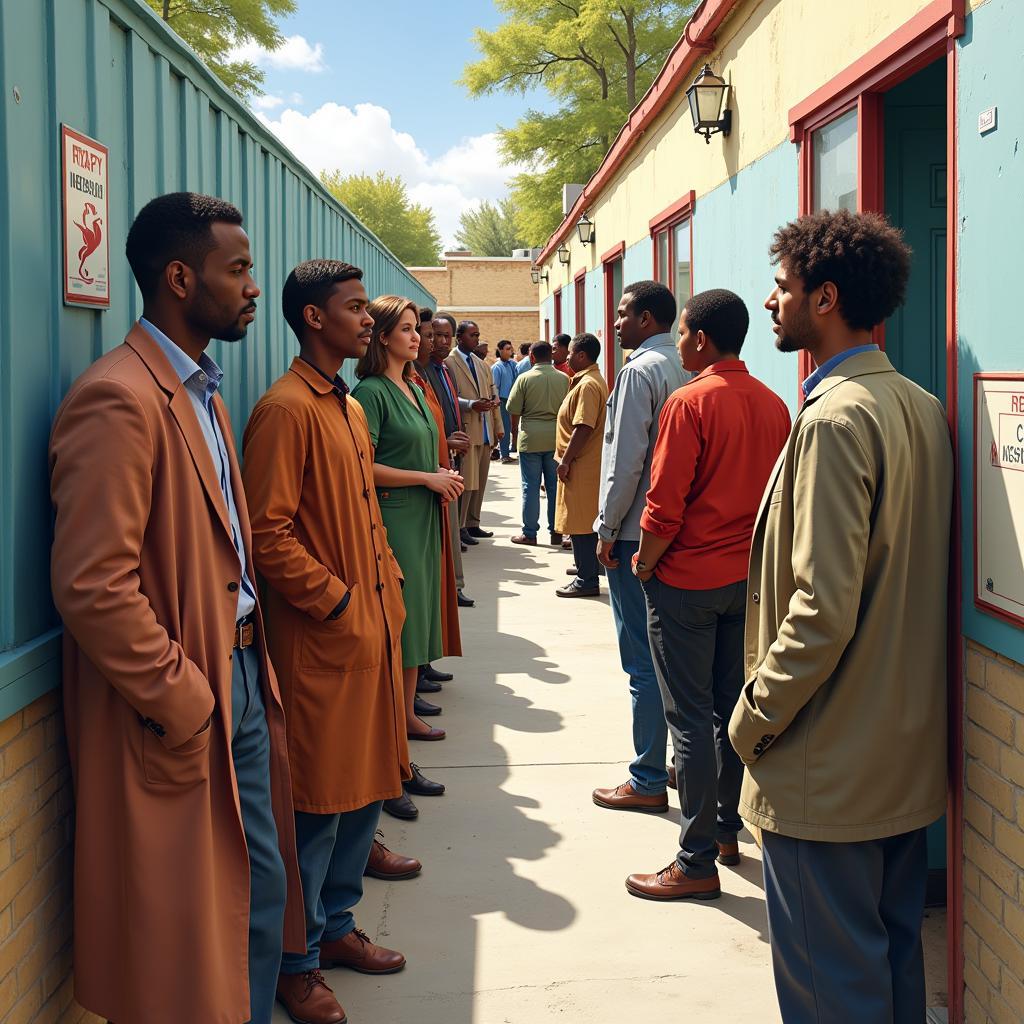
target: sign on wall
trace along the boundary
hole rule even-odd
[[[979,608],[1024,627],[1024,373],[980,373],[974,375],[975,393],[975,603]]]
[[[110,304],[109,281],[108,200],[108,149],[100,143],[62,124],[61,128],[64,265],[64,300],[66,304],[108,308]]]

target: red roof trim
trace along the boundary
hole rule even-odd
[[[586,185],[582,193],[537,258],[538,265],[544,263],[569,233],[583,211],[595,200],[655,119],[673,99],[698,60],[712,51],[715,46],[714,34],[740,0],[703,0],[686,27],[651,86],[618,133],[602,163]]]

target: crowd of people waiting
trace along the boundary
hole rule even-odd
[[[82,1005],[118,1024],[224,1020],[269,1024],[275,999],[302,1024],[338,1024],[347,1018],[321,970],[340,966],[375,975],[401,970],[405,957],[373,942],[354,920],[364,877],[413,878],[421,862],[388,851],[377,828],[381,809],[407,819],[419,813],[410,796],[444,794],[409,758],[409,743],[446,739],[425,720],[442,710],[425,699],[452,677],[430,663],[461,652],[462,554],[491,535],[480,523],[490,461],[519,462],[524,503],[518,545],[537,546],[542,489],[552,545],[571,544],[576,565],[560,597],[594,597],[606,575],[623,668],[630,681],[635,755],[627,782],[592,794],[602,809],[666,812],[668,785],[680,792],[681,844],[668,868],[627,878],[628,892],[651,900],[718,898],[718,864],[739,864],[741,818],[760,829],[776,982],[786,1024],[843,1019],[851,1005],[868,1021],[923,1021],[924,827],[944,812],[945,566],[952,474],[948,433],[940,404],[895,371],[871,334],[903,301],[910,255],[898,233],[876,215],[816,214],[779,229],[771,251],[779,272],[767,303],[780,351],[806,351],[815,363],[795,425],[781,399],[751,376],[740,357],[750,320],[742,299],[721,288],[691,296],[680,311],[666,286],[647,280],[624,287],[614,327],[626,357],[610,392],[599,371],[600,340],[588,332],[519,350],[502,340],[488,368],[477,328],[394,295],[368,298],[359,268],[329,258],[304,261],[289,273],[280,301],[299,353],[251,411],[238,461],[210,340],[241,341],[260,297],[240,211],[218,198],[178,192],[147,203],[129,230],[125,253],[143,297],[142,315],[121,346],[102,356],[72,385],[54,421],[49,455],[55,517],[52,592],[65,624],[65,711],[75,785],[75,992]],[[350,391],[338,371],[353,358],[359,383]]]

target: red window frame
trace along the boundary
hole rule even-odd
[[[586,321],[585,294],[586,283],[585,279],[587,271],[583,269],[576,273],[573,280],[574,290],[575,332],[577,334],[586,331],[585,319]]]
[[[694,263],[693,240],[693,214],[696,196],[694,190],[690,190],[684,196],[651,219],[649,223],[653,254],[654,279],[660,281],[662,273],[665,269],[660,266],[658,239],[663,232],[667,232],[668,267],[675,267],[675,228],[684,221],[688,220],[690,240],[690,286],[691,294],[695,293],[693,270]],[[672,281],[665,283],[674,294],[674,274]]]
[[[613,284],[615,266],[624,261],[625,245],[624,239],[601,256],[603,279],[605,316],[604,346],[605,362],[605,378],[610,389],[614,386],[615,374],[615,332],[614,325],[617,315],[619,297],[614,294]]]
[[[947,368],[946,409],[955,451],[959,451],[956,281],[957,269],[957,39],[965,32],[965,0],[933,0],[906,23],[790,111],[791,141],[799,145],[798,199],[800,215],[813,210],[813,132],[854,107],[858,112],[858,210],[884,211],[883,97],[886,91],[937,59],[945,57],[947,74],[947,165],[946,358]],[[961,519],[960,487],[955,485],[950,554],[948,674],[949,715],[949,798],[947,810],[947,982],[950,1024],[962,1024],[964,1017],[964,904],[963,887],[964,751]],[[798,370],[801,382],[812,370],[811,360],[801,352]],[[877,339],[884,344],[884,335],[880,332]]]
[[[556,336],[562,332],[562,288],[560,287],[554,292],[553,299],[553,308],[554,330]]]

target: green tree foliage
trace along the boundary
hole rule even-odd
[[[464,69],[462,83],[474,97],[499,92],[522,94],[541,87],[559,106],[553,114],[531,110],[511,128],[499,128],[502,153],[507,160],[527,164],[528,170],[511,181],[519,229],[531,245],[542,245],[561,221],[561,186],[565,183],[585,183],[597,168],[622,124],[650,85],[698,2],[691,0],[495,0],[505,19],[495,31],[476,30],[475,41],[482,58]]]
[[[376,235],[405,266],[433,266],[439,263],[441,241],[431,210],[418,204],[410,204],[406,186],[401,177],[388,177],[381,171],[375,176],[360,174],[345,176],[337,171],[320,175],[325,187]]]
[[[235,46],[252,42],[268,50],[276,49],[283,42],[274,19],[293,13],[296,8],[296,0],[147,0],[148,5],[183,39],[224,83],[241,97],[245,98],[260,90],[264,79],[263,72],[251,61],[229,60],[229,53]]]
[[[514,248],[528,248],[518,228],[515,205],[510,197],[493,204],[486,200],[477,208],[466,211],[461,215],[456,240],[459,245],[480,256],[509,256]]]

